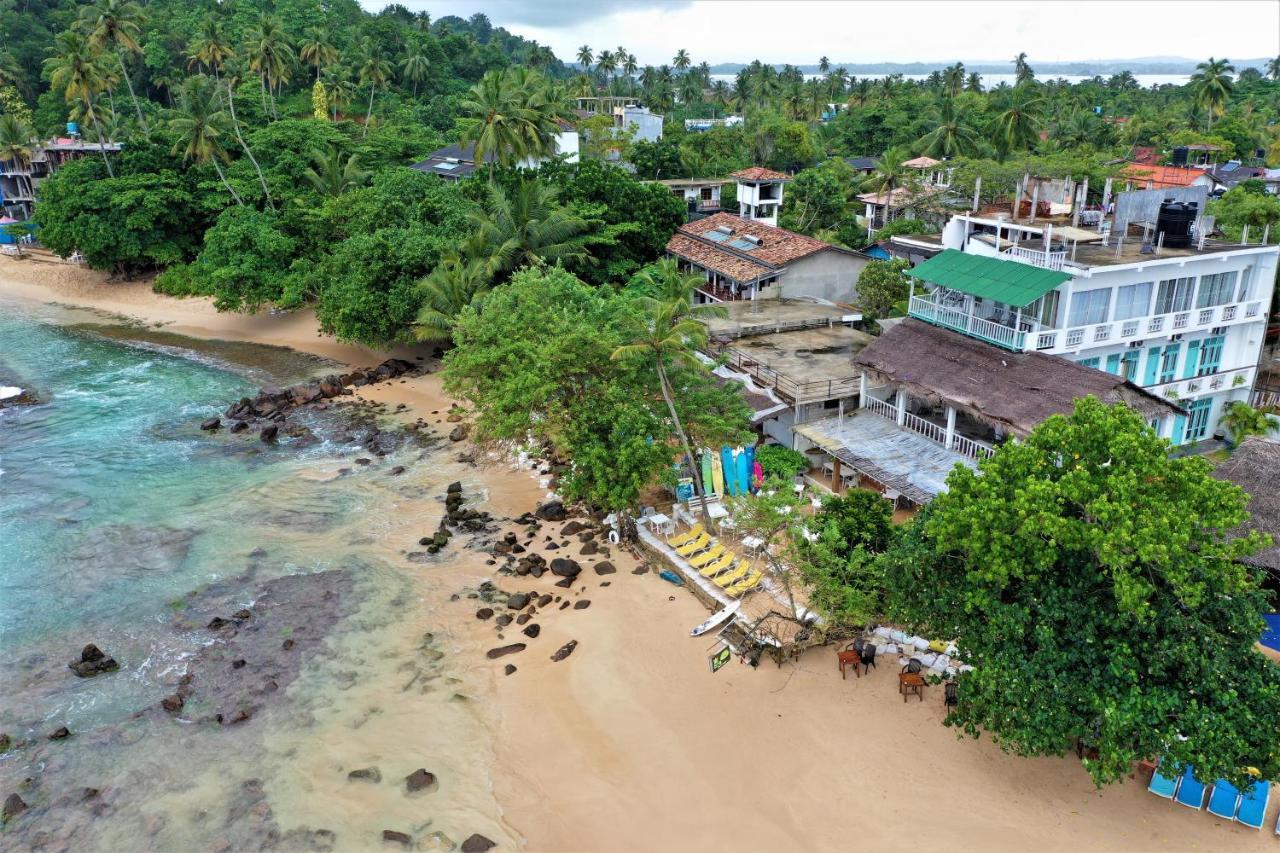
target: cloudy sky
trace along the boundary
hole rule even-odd
[[[688,49],[696,62],[744,62],[757,58],[771,62],[814,63],[825,54],[835,63],[899,61],[1006,61],[1020,50],[1028,52],[1030,63],[1161,56],[1251,58],[1280,55],[1280,2],[1274,0],[1089,0],[1025,2],[1018,0],[925,0],[921,2],[823,0],[440,0],[399,0],[412,10],[426,9],[435,17],[485,12],[494,24],[551,46],[560,58],[571,62],[578,46],[585,43],[597,51],[625,45],[642,65],[668,63],[678,47]],[[377,0],[360,0],[367,9],[376,10],[386,4]],[[1231,22],[1227,26],[1197,25],[1211,20]]]

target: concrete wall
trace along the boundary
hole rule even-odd
[[[645,108],[623,108],[621,125],[624,129],[634,124],[636,130],[632,141],[640,141],[657,142],[662,138],[663,124],[663,116],[651,113]]]
[[[835,251],[823,251],[806,257],[787,265],[787,271],[780,279],[781,290],[776,295],[787,297],[809,296],[841,303],[857,303],[858,297],[856,286],[857,279],[869,261],[866,257]]]

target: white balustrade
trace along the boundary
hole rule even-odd
[[[1189,320],[1189,314],[1185,313],[1175,315],[1172,325],[1172,329],[1184,329],[1187,327]]]
[[[1213,309],[1204,309],[1199,312],[1197,323],[1199,325],[1203,325],[1212,322],[1213,316]]]
[[[1066,256],[1064,252],[1057,252],[1051,251],[1047,253],[1043,250],[1030,249],[1023,247],[1014,247],[1006,252],[1005,256],[1018,261],[1042,268],[1058,271],[1062,270]]]

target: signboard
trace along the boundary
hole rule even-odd
[[[729,663],[732,658],[732,652],[726,643],[720,647],[717,651],[710,655],[709,660],[710,671],[714,673]]]
[[[686,502],[694,497],[694,482],[692,478],[681,478],[677,481],[676,490],[676,502]]]

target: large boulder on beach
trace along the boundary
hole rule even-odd
[[[113,672],[119,669],[119,665],[115,660],[104,653],[94,644],[89,644],[84,647],[78,660],[72,661],[68,665],[77,676],[83,678],[91,677],[108,672]]]
[[[437,780],[436,776],[423,768],[419,768],[407,776],[405,781],[407,791],[412,793],[424,790],[433,789],[437,787]]]
[[[513,594],[507,599],[507,606],[513,610],[521,610],[527,606],[530,600],[530,594],[522,592]]]
[[[572,578],[581,573],[581,567],[575,560],[567,558],[554,558],[550,564],[550,569],[552,573],[560,577],[567,578]]]
[[[462,843],[461,848],[462,853],[485,853],[497,846],[495,842],[479,834],[473,834]]]
[[[562,501],[550,501],[539,506],[535,511],[535,515],[539,518],[548,521],[562,521],[568,516]]]
[[[520,652],[526,648],[526,644],[522,643],[515,643],[489,650],[486,654],[489,659],[497,659],[507,655]]]
[[[551,657],[552,662],[561,662],[572,654],[578,644],[577,640],[571,640],[559,648]]]

